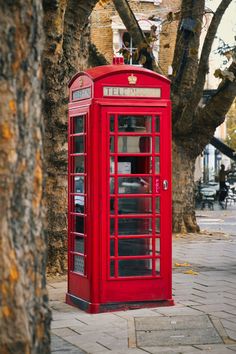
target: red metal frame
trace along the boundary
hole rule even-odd
[[[125,308],[173,304],[171,289],[171,130],[169,90],[169,80],[151,71],[126,65],[112,65],[90,69],[85,73],[77,73],[70,83],[68,163],[68,283],[67,302],[93,313]],[[160,89],[160,98],[144,97],[123,97],[126,92],[131,93],[135,84],[134,94],[139,95],[147,89],[145,95],[153,93],[152,88]],[[83,155],[86,160],[84,172],[75,172],[75,158]],[[79,180],[84,176],[85,186],[83,193],[74,190],[75,185]],[[84,132],[74,132],[74,126],[85,116]],[[136,131],[127,125],[123,132],[123,125],[133,120]],[[155,158],[159,158],[160,171],[155,171]],[[138,192],[134,189],[129,193],[129,188],[122,185],[139,186]],[[114,220],[114,234],[110,235],[110,220]],[[84,151],[80,152],[82,136],[85,137]],[[110,131],[110,118],[114,116],[114,129]],[[84,209],[74,205],[83,202],[83,196],[85,202]],[[116,97],[102,96],[107,93],[122,95]],[[156,262],[160,263],[160,273],[155,270]],[[155,231],[157,220],[159,220],[160,232]],[[159,150],[155,152],[155,144],[159,138]],[[156,211],[156,199],[160,202],[160,210]],[[157,118],[160,126],[159,132],[155,130]],[[75,252],[75,239],[77,239],[79,252]],[[110,162],[111,157],[115,159],[114,170]],[[156,252],[156,245],[160,244],[160,252]],[[110,177],[115,189],[111,191]],[[148,190],[150,181],[152,190]],[[85,221],[81,227],[82,217]],[[110,152],[111,143],[114,148]],[[118,131],[118,121],[121,125]],[[132,80],[135,76],[137,83]],[[170,184],[166,190],[166,183]],[[108,86],[112,89],[103,89]]]

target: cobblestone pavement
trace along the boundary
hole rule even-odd
[[[202,353],[223,354],[236,352],[236,237],[218,233],[207,232],[199,235],[188,235],[184,237],[176,235],[173,242],[173,295],[175,302],[175,306],[125,311],[91,315],[65,304],[66,281],[51,281],[48,286],[53,317],[52,326],[52,353],[59,354],[104,353],[125,354],[129,353],[133,354],[140,353],[182,354]],[[215,218],[213,211],[210,215],[207,210],[204,218]]]

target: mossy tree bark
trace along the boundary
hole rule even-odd
[[[41,0],[19,0],[17,1],[2,1],[0,5],[0,95],[1,99],[0,110],[0,312],[1,323],[0,338],[0,352],[6,354],[10,353],[23,354],[31,353],[35,354],[50,353],[49,336],[50,314],[48,307],[48,302],[45,277],[46,265],[46,242],[43,223],[44,211],[42,199],[44,179],[43,168],[43,150],[42,145],[43,123],[41,108],[42,94],[42,79],[41,56],[43,46],[42,15]]]
[[[84,69],[87,65],[89,45],[89,34],[88,19],[97,0],[43,0],[44,16],[44,28],[46,35],[46,44],[43,56],[43,62],[44,72],[46,80],[45,85],[45,98],[44,105],[45,127],[46,132],[45,139],[45,153],[47,169],[46,201],[47,213],[47,232],[49,243],[49,261],[48,268],[50,273],[65,273],[67,268],[66,254],[67,250],[67,127],[68,85],[69,81],[76,72]]]

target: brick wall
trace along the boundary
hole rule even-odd
[[[111,0],[102,5],[98,2],[91,16],[91,40],[108,61],[111,62],[113,57],[113,46],[112,39],[113,35],[111,27],[112,22],[111,17],[117,15],[118,15]],[[168,66],[171,65],[173,56],[177,26],[178,25],[177,21],[174,21],[163,25],[162,32],[160,36],[159,64],[165,74],[167,74]],[[129,2],[132,9],[135,13],[140,13],[145,14],[147,19],[152,15],[165,19],[167,14],[171,11],[174,12],[179,10],[181,0],[162,0],[161,4],[157,6],[150,2],[144,2],[136,0],[130,0]]]

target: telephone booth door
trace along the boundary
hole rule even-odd
[[[101,187],[103,191],[101,201],[104,211],[102,215],[101,245],[102,259],[101,303],[127,302],[165,300],[171,304],[171,161],[171,147],[170,106],[165,108],[151,107],[139,107],[135,108],[127,107],[101,107],[101,124],[104,130],[102,135],[101,154],[106,159],[101,159]]]

